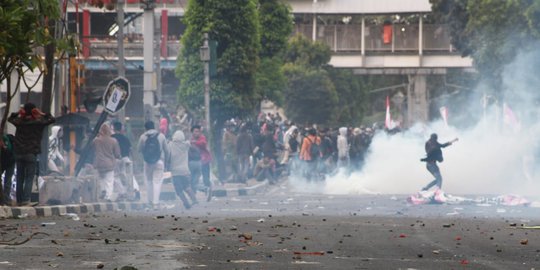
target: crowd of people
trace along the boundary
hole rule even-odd
[[[321,128],[313,124],[300,125],[283,119],[279,114],[261,113],[252,121],[232,119],[225,123],[221,140],[221,151],[224,171],[217,170],[216,177],[221,183],[230,182],[246,183],[251,179],[268,182],[274,184],[287,175],[302,177],[309,181],[319,181],[341,169],[350,172],[361,169],[374,133],[374,129],[362,127]],[[83,160],[82,175],[93,174],[98,180],[100,201],[129,200],[140,200],[138,183],[133,176],[133,150],[142,157],[144,182],[149,205],[158,206],[164,179],[170,178],[183,205],[187,209],[198,203],[196,193],[202,191],[210,199],[212,194],[211,165],[213,160],[203,128],[199,125],[190,123],[188,128],[174,128],[174,119],[163,113],[157,129],[153,121],[147,121],[135,147],[133,148],[121,122],[107,122],[102,125],[96,138],[89,142],[90,147]],[[16,170],[16,205],[30,205],[30,195],[37,169],[37,162],[41,149],[41,136],[45,128],[54,123],[54,117],[43,113],[29,102],[21,111],[10,116],[9,121],[17,127],[15,136],[5,135],[1,141],[3,185],[0,191],[0,204],[11,205],[11,178]],[[61,126],[53,126],[50,133],[47,166],[49,172],[63,173],[64,157],[61,148],[63,132]]]
[[[350,172],[361,169],[364,163],[364,159],[368,151],[374,132],[373,128],[360,127],[322,128],[312,124],[300,125],[290,121],[283,120],[279,113],[260,113],[255,122],[249,122],[233,119],[226,122],[222,140],[222,151],[226,166],[225,181],[245,182],[249,178],[254,178],[260,181],[267,180],[273,185],[282,175],[293,175],[303,177],[309,181],[323,180],[327,176],[335,173],[340,169]]]

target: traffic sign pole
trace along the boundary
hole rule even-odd
[[[110,81],[105,92],[104,93],[102,101],[103,110],[91,134],[86,143],[75,167],[75,177],[77,177],[81,170],[88,156],[88,154],[92,144],[100,129],[102,124],[106,121],[109,115],[114,115],[115,114],[124,108],[130,96],[130,85],[128,80],[123,77],[118,77],[111,81]]]

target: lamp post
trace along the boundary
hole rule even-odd
[[[210,58],[210,50],[208,40],[208,35],[206,32],[204,35],[204,40],[203,44],[200,48],[200,58],[204,65],[204,95],[205,117],[207,134],[210,135],[210,78],[209,70]]]

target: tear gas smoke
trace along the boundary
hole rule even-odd
[[[483,110],[482,101],[477,98],[483,96],[483,90],[477,89],[472,92],[469,106],[478,107],[475,111],[483,114],[481,120],[464,130],[446,126],[442,121],[433,122],[426,125],[419,124],[402,133],[390,136],[381,131],[374,137],[361,171],[350,174],[341,172],[318,183],[307,183],[303,180],[293,177],[291,181],[297,190],[330,194],[414,194],[435,178],[426,169],[426,164],[419,160],[425,156],[424,144],[432,132],[439,135],[439,142],[444,143],[458,137],[459,141],[448,147],[443,149],[444,162],[439,164],[443,180],[442,188],[445,192],[453,194],[514,194],[531,196],[540,195],[540,157],[534,158],[539,152],[538,141],[540,137],[540,125],[537,121],[537,99],[536,88],[540,83],[536,71],[540,66],[540,50],[518,55],[515,61],[506,67],[503,79],[505,90],[504,102],[497,100]],[[454,114],[459,113],[450,111],[449,118]]]

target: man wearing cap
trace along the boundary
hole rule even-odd
[[[442,152],[441,148],[445,148],[458,140],[457,138],[447,143],[441,144],[437,141],[438,137],[436,133],[432,133],[430,138],[425,144],[425,150],[427,155],[426,158],[421,159],[421,161],[426,162],[426,167],[429,172],[436,178],[421,190],[425,191],[434,186],[436,186],[440,189],[442,185],[442,177],[440,173],[439,167],[437,166],[437,162],[442,162],[443,160]]]

